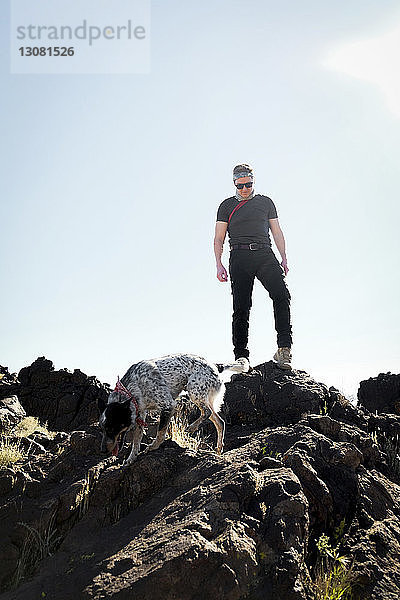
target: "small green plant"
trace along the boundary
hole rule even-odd
[[[272,449],[269,450],[268,448],[268,444],[266,444],[261,450],[263,455],[266,456],[280,460],[282,459],[282,453],[279,452]]]
[[[19,441],[15,441],[5,436],[1,436],[0,441],[0,468],[9,466],[26,457],[23,450]]]
[[[354,583],[353,566],[349,557],[341,556],[339,550],[340,543],[333,547],[327,535],[323,534],[316,540],[319,557],[317,562],[315,582],[314,583],[316,600],[352,600],[352,584]],[[343,535],[344,523],[344,519],[336,530],[337,536]]]
[[[80,558],[82,561],[86,561],[91,559],[94,558],[95,554],[94,552],[90,554],[82,554],[80,557]]]
[[[328,409],[327,402],[325,399],[322,407],[320,406],[319,410],[319,414],[322,415],[326,415],[328,413]]]
[[[333,536],[336,543],[339,544],[342,538],[343,538],[345,527],[345,519],[344,517],[336,528],[335,528]]]

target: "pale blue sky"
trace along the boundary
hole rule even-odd
[[[171,352],[197,353],[219,362],[231,360],[231,287],[216,280],[212,244],[216,211],[220,202],[233,193],[231,169],[238,162],[250,162],[256,171],[256,190],[273,198],[287,242],[289,272],[287,280],[293,298],[294,366],[350,395],[355,394],[359,381],[384,371],[399,372],[400,361],[398,308],[400,304],[399,265],[399,197],[400,113],[394,109],[399,85],[398,51],[394,67],[383,84],[370,64],[351,64],[352,45],[381,37],[400,26],[400,9],[396,1],[242,1],[152,2],[151,73],[136,75],[10,75],[9,70],[9,7],[1,3],[1,162],[2,229],[0,238],[2,295],[1,300],[0,363],[16,372],[43,354],[59,368],[80,369],[112,384],[133,362]],[[250,333],[251,364],[268,361],[275,350],[272,304],[259,284],[255,290]],[[395,86],[389,103],[387,86]]]

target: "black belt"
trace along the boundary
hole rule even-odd
[[[270,248],[269,244],[257,243],[253,242],[255,243],[245,244],[232,244],[231,246],[231,250],[241,249],[256,250],[268,248]]]

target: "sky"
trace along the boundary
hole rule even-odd
[[[257,192],[273,198],[286,241],[289,271],[286,281],[292,295],[293,366],[354,399],[360,380],[400,369],[399,199],[400,113],[400,10],[398,2],[374,0],[319,1],[207,0],[201,2],[151,1],[150,72],[131,74],[16,74],[10,72],[10,3],[1,3],[0,48],[0,192],[1,204],[0,269],[1,285],[0,364],[15,373],[41,355],[53,361],[55,368],[80,369],[111,385],[136,361],[177,352],[198,354],[218,363],[232,361],[230,285],[217,281],[213,245],[216,211],[221,201],[234,193],[231,170],[236,163],[249,162],[255,170]],[[249,340],[251,365],[270,360],[277,347],[271,300],[259,283],[254,291]],[[226,247],[223,262],[229,263]]]

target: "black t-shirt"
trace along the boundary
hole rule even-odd
[[[236,244],[240,243],[247,244],[255,242],[271,245],[269,233],[269,219],[273,219],[277,218],[277,213],[276,208],[273,202],[269,197],[257,194],[253,198],[249,200],[234,213],[228,226],[228,231],[230,244]],[[217,221],[228,222],[229,216],[234,209],[240,202],[235,196],[223,200],[219,207],[217,214]]]

